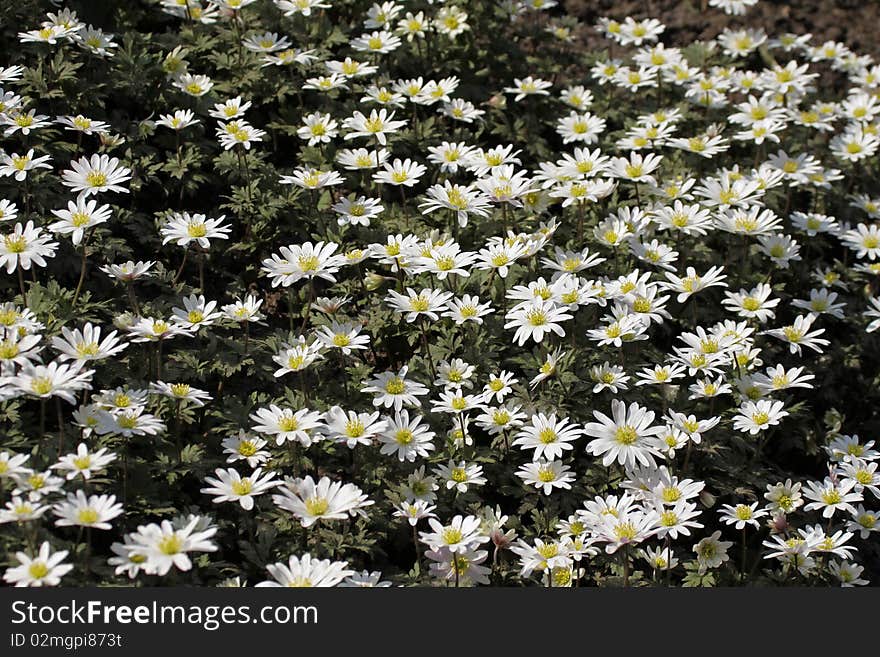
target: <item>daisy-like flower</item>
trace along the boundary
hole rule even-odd
[[[11,274],[19,267],[24,270],[30,270],[32,266],[47,267],[47,258],[53,258],[58,245],[41,227],[35,227],[33,221],[29,221],[24,225],[17,223],[11,233],[4,234],[0,240],[0,267],[5,267],[7,272]]]
[[[23,394],[43,399],[47,399],[54,396],[63,399],[72,405],[76,403],[74,392],[91,387],[91,380],[94,370],[82,370],[80,363],[66,364],[60,364],[56,362],[51,362],[47,365],[36,365],[26,364],[22,369],[10,382],[15,388]]]
[[[144,317],[128,327],[128,332],[133,342],[156,342],[162,340],[167,340],[179,335],[192,336],[190,330],[178,324],[168,322],[164,320],[151,317]]]
[[[109,205],[98,206],[97,200],[89,200],[83,195],[77,197],[76,201],[69,201],[67,209],[54,210],[51,212],[61,220],[51,224],[47,227],[52,232],[62,234],[70,234],[74,245],[79,245],[83,238],[85,231],[108,221],[112,211]]]
[[[382,575],[380,571],[373,571],[365,570],[348,577],[338,586],[341,588],[387,588],[393,585],[391,581],[380,581]]]
[[[407,461],[412,462],[418,457],[427,457],[434,448],[432,441],[436,434],[430,430],[427,425],[422,424],[423,416],[416,415],[411,418],[407,410],[396,411],[395,416],[387,418],[385,428],[377,437],[380,444],[380,453],[388,455],[395,454],[401,462]]]
[[[319,144],[330,143],[332,139],[337,136],[337,122],[328,114],[316,112],[304,116],[302,120],[304,125],[298,129],[297,134],[302,140],[307,140],[309,146],[314,146]]]
[[[267,571],[273,579],[257,583],[256,587],[314,587],[319,588],[336,587],[348,577],[355,575],[355,571],[348,568],[348,563],[343,561],[319,560],[313,557],[308,552],[299,557],[291,555],[287,564],[277,563],[267,565]],[[295,0],[295,2],[282,2],[278,5],[305,5],[318,6],[317,0]],[[330,5],[319,5],[325,7]]]
[[[0,375],[7,374],[14,374],[18,367],[38,364],[40,360],[40,352],[42,348],[40,344],[42,336],[38,334],[23,334],[17,331],[8,331],[5,338],[0,341]],[[5,379],[1,379],[4,384],[8,383]]]
[[[467,22],[468,14],[457,5],[448,5],[441,8],[437,13],[433,23],[434,27],[441,33],[452,39],[465,31],[469,31],[470,27]]]
[[[65,501],[54,505],[53,511],[58,518],[55,526],[76,526],[107,530],[112,528],[110,521],[123,513],[123,505],[116,502],[116,497],[112,495],[92,495],[87,497],[81,488],[74,493],[69,493]]]
[[[46,155],[42,156],[34,157],[35,149],[30,149],[26,154],[20,155],[17,153],[0,153],[0,176],[4,177],[9,176],[13,176],[15,180],[20,182],[26,180],[29,171],[40,169],[51,169],[50,160],[50,156]]]
[[[772,514],[776,514],[780,513],[789,514],[793,512],[804,504],[803,498],[801,493],[802,485],[799,481],[794,483],[788,478],[786,481],[775,484],[768,484],[764,496],[767,501],[766,508]]]
[[[262,473],[261,468],[256,468],[250,475],[243,477],[233,468],[223,469],[219,468],[215,470],[216,478],[210,477],[205,478],[206,487],[202,488],[200,492],[213,496],[214,503],[231,502],[238,502],[243,509],[249,511],[254,507],[254,497],[267,492],[280,485],[280,481],[274,480],[275,473],[271,472]]]
[[[103,272],[112,278],[126,282],[130,282],[142,277],[150,275],[148,271],[155,265],[155,261],[128,261],[121,264],[109,264],[100,268]]]
[[[506,316],[507,321],[504,326],[505,329],[516,328],[514,339],[519,346],[523,346],[530,338],[539,343],[543,340],[546,333],[554,333],[562,337],[566,335],[565,331],[559,323],[573,318],[573,316],[567,313],[567,308],[558,306],[554,303],[540,298],[535,298],[508,312]]]
[[[36,114],[35,110],[31,109],[26,112],[19,109],[0,114],[0,124],[4,124],[8,126],[3,134],[8,137],[19,131],[25,136],[29,135],[31,131],[51,125],[48,116]]]
[[[178,402],[186,402],[196,407],[201,407],[213,398],[207,392],[193,387],[185,383],[170,383],[158,381],[150,383],[150,393],[157,394],[172,399]]]
[[[721,531],[715,531],[709,536],[702,539],[694,545],[693,552],[695,553],[700,573],[704,573],[709,570],[719,567],[725,562],[729,560],[728,549],[733,546],[733,541],[720,541]]]
[[[106,122],[94,120],[79,114],[75,116],[57,116],[56,122],[64,126],[66,130],[77,132],[87,135],[98,134],[106,134],[109,130],[110,126]]]
[[[221,103],[215,104],[208,115],[221,121],[229,121],[243,117],[245,113],[252,105],[251,101],[243,101],[240,95]]]
[[[671,410],[668,413],[668,420],[674,428],[678,429],[685,433],[691,441],[696,444],[700,444],[702,440],[702,433],[710,430],[716,426],[720,421],[720,417],[713,417],[706,419],[699,419],[693,414],[689,415]]]
[[[811,501],[804,506],[804,511],[821,510],[823,518],[830,518],[838,511],[848,514],[855,514],[855,508],[851,503],[863,501],[863,494],[854,490],[858,482],[851,479],[842,479],[838,480],[826,477],[823,482],[810,481],[803,490],[804,497]]]
[[[306,89],[310,89],[325,93],[337,89],[349,89],[345,83],[348,77],[337,73],[330,73],[332,74],[312,78],[308,78],[301,88]],[[276,62],[267,57],[267,61],[280,64],[284,62]],[[283,55],[289,51],[284,51],[280,54]]]
[[[64,560],[68,554],[67,550],[53,551],[50,542],[46,541],[41,544],[39,551],[35,556],[31,556],[24,552],[17,552],[15,556],[19,565],[8,568],[4,574],[4,581],[17,587],[57,586],[60,582],[62,577],[73,570],[73,565],[65,564]]]
[[[487,403],[494,398],[497,403],[502,403],[505,396],[513,392],[512,385],[516,384],[518,380],[513,373],[503,370],[497,374],[490,374],[489,380],[484,387],[484,398]]]
[[[0,199],[0,221],[12,221],[17,217],[18,211],[16,204],[6,199]]]
[[[862,442],[858,435],[837,435],[825,448],[830,460],[835,461],[842,461],[848,458],[860,458],[866,460],[875,460],[880,459],[880,451],[873,449],[876,441],[870,440]]]
[[[339,520],[359,515],[365,516],[364,508],[374,504],[356,485],[333,482],[327,477],[323,477],[316,483],[310,475],[303,478],[286,478],[283,486],[279,488],[279,494],[272,495],[272,501],[280,508],[291,512],[300,522],[303,527],[309,527],[320,520]]]
[[[259,309],[264,301],[253,295],[247,295],[244,300],[236,299],[234,303],[225,305],[221,307],[221,312],[222,316],[229,320],[241,323],[244,322],[261,323],[264,318]]]
[[[433,550],[446,549],[454,553],[464,552],[488,541],[489,537],[482,532],[482,524],[479,517],[471,515],[465,516],[455,515],[447,526],[432,518],[427,521],[432,531],[419,533],[419,540],[427,545]]]
[[[377,407],[393,408],[399,412],[404,405],[416,407],[422,405],[418,397],[428,394],[428,388],[414,380],[407,379],[408,367],[404,366],[397,373],[391,372],[378,373],[375,378],[368,381],[366,386],[360,391],[374,394],[373,404]]]
[[[110,452],[105,447],[91,453],[85,443],[79,443],[76,452],[61,457],[58,462],[50,467],[64,474],[68,481],[74,479],[78,476],[82,476],[84,480],[90,479],[93,475],[102,473],[108,465],[117,459],[117,454]]]
[[[864,586],[870,584],[869,580],[860,578],[864,571],[864,567],[857,564],[840,561],[834,561],[829,566],[830,572],[837,578],[840,583],[841,587]]]
[[[637,373],[638,380],[636,382],[636,386],[659,384],[669,384],[678,379],[684,377],[684,372],[685,366],[681,364],[673,364],[671,365],[656,365],[652,368],[645,368]]]
[[[502,279],[506,279],[511,267],[516,260],[525,256],[527,252],[527,245],[519,242],[515,242],[511,244],[506,241],[500,241],[480,250],[478,256],[478,260],[475,265],[476,269],[481,270],[495,270]]]
[[[469,100],[455,98],[450,102],[445,104],[442,109],[442,114],[449,117],[455,121],[459,121],[470,124],[485,114],[484,110],[477,109]]]
[[[835,136],[827,146],[834,156],[841,160],[852,163],[858,162],[874,155],[880,145],[880,140],[877,136],[866,131],[861,126],[856,125]]]
[[[802,299],[796,299],[792,301],[792,306],[806,310],[816,315],[827,314],[842,320],[844,316],[843,308],[847,305],[844,303],[833,303],[838,299],[838,294],[825,288],[819,289],[810,289],[810,300]]]
[[[257,423],[252,430],[266,435],[274,436],[276,444],[280,446],[289,441],[296,441],[301,443],[304,447],[308,447],[323,435],[321,431],[324,426],[321,413],[307,409],[301,409],[297,411],[287,408],[283,409],[271,403],[269,408],[262,408],[250,415],[250,419]]]
[[[187,95],[194,97],[200,97],[208,93],[214,85],[213,81],[207,76],[188,73],[183,73],[172,80],[172,85]]]
[[[70,163],[71,168],[62,172],[61,176],[63,185],[84,196],[101,193],[108,191],[126,193],[130,192],[121,184],[131,179],[131,170],[121,165],[119,159],[105,154],[94,154],[89,158],[83,157]]]
[[[453,297],[453,293],[428,288],[424,288],[419,292],[407,286],[405,296],[390,289],[386,300],[396,313],[406,313],[406,321],[412,323],[419,319],[426,318],[436,322],[439,318],[439,312],[445,308],[447,302]]]
[[[869,308],[861,314],[871,320],[865,328],[865,331],[869,333],[876,331],[880,326],[880,297],[870,297],[868,300]]]
[[[584,426],[585,434],[594,438],[587,446],[587,452],[597,456],[603,456],[603,465],[607,466],[616,461],[620,464],[630,468],[635,467],[637,463],[647,466],[654,465],[654,456],[659,454],[651,438],[664,432],[663,427],[651,427],[655,413],[633,402],[628,408],[624,402],[614,399],[612,403],[612,418],[598,411],[592,412],[599,422],[590,422]]]
[[[761,334],[770,335],[788,343],[792,354],[801,354],[803,346],[822,354],[822,348],[829,345],[829,341],[818,337],[826,331],[822,329],[809,331],[817,316],[811,313],[806,315],[799,315],[791,325],[765,331]]]
[[[246,150],[250,150],[252,143],[261,142],[266,133],[262,130],[256,128],[243,119],[237,119],[225,124],[221,122],[215,131],[221,146],[227,151],[239,146]],[[286,181],[282,177],[282,183]]]
[[[406,124],[406,120],[393,120],[394,112],[383,108],[378,110],[372,110],[369,117],[358,111],[343,121],[343,128],[349,131],[344,136],[345,140],[361,137],[375,138],[378,143],[383,146],[387,144],[387,135],[396,132]]]
[[[174,521],[164,520],[159,524],[153,523],[139,526],[136,532],[128,535],[132,552],[146,557],[143,568],[146,573],[163,576],[173,567],[184,572],[190,570],[193,564],[189,556],[189,552],[212,552],[217,550],[217,546],[210,539],[217,533],[217,527],[212,525],[207,517],[192,515],[185,518],[179,518]]]
[[[160,114],[160,118],[156,122],[156,124],[178,131],[182,130],[192,125],[198,124],[200,122],[195,116],[192,110],[175,110],[173,114]]]
[[[430,187],[426,192],[427,200],[419,205],[424,215],[439,210],[448,210],[454,212],[461,228],[467,226],[469,214],[485,217],[489,215],[491,205],[489,197],[471,185],[454,184],[447,180],[442,185],[437,184]]]
[[[434,469],[434,473],[440,478],[445,481],[445,487],[449,490],[455,489],[459,493],[463,493],[467,492],[469,486],[481,486],[488,482],[483,475],[483,469],[481,465],[474,463],[468,463],[464,460],[456,462],[451,458],[447,464],[440,464]]]
[[[725,299],[721,302],[729,311],[734,312],[739,316],[748,319],[756,319],[762,323],[775,317],[774,308],[780,303],[780,299],[771,299],[772,289],[770,285],[762,283],[750,290],[741,289],[736,293],[725,291]]]
[[[769,392],[798,387],[801,388],[813,388],[814,386],[807,382],[815,379],[815,376],[810,374],[802,374],[804,367],[796,367],[788,369],[781,365],[767,368],[766,373],[760,373],[755,376],[755,382],[760,388]]]
[[[470,380],[476,368],[458,357],[450,361],[442,360],[438,367],[438,375],[434,383],[435,386],[441,386],[447,390],[460,390],[463,388],[472,388],[474,383]]]
[[[266,446],[267,441],[257,437],[249,435],[243,430],[239,430],[238,434],[233,436],[229,436],[222,441],[223,453],[228,454],[227,463],[233,463],[243,460],[252,468],[257,468],[267,461],[271,455],[268,450],[262,449]]]
[[[369,335],[361,334],[362,326],[351,322],[341,323],[333,321],[330,326],[320,326],[315,333],[316,341],[328,349],[339,349],[344,355],[350,355],[354,349],[362,350],[367,348],[370,342]]]
[[[757,508],[759,503],[756,502],[751,504],[747,504],[741,503],[734,506],[730,505],[722,505],[720,512],[722,522],[729,525],[734,525],[736,530],[743,530],[748,524],[757,528],[760,526],[759,519],[767,515],[767,510]]]
[[[86,323],[82,329],[72,330],[66,327],[62,327],[60,336],[52,337],[52,347],[58,351],[60,361],[73,360],[80,364],[94,360],[102,360],[120,353],[127,347],[127,343],[116,337],[117,331],[111,332],[101,339],[101,327]]]
[[[469,322],[473,322],[479,325],[483,324],[483,317],[493,312],[490,302],[482,303],[478,297],[466,294],[461,297],[450,300],[447,304],[447,309],[442,316],[451,318],[458,326]]]
[[[657,184],[655,180],[650,174],[659,167],[662,157],[651,153],[644,156],[636,152],[631,152],[629,158],[622,157],[614,158],[610,162],[609,175],[618,178],[636,183],[647,183],[653,185]]]
[[[333,242],[326,243],[322,241],[314,243],[308,242],[299,245],[293,244],[279,249],[280,255],[273,254],[270,258],[263,260],[261,271],[272,279],[272,287],[281,286],[288,287],[302,279],[312,279],[316,277],[332,282],[336,281],[333,274],[338,271],[341,261],[340,256],[334,254],[340,245]]]
[[[425,166],[409,159],[402,160],[396,157],[391,164],[385,163],[382,170],[375,173],[372,178],[375,182],[397,186],[414,187],[427,170]]]
[[[318,359],[323,357],[320,352],[320,345],[316,343],[307,343],[305,336],[301,336],[292,344],[283,343],[281,346],[281,351],[273,356],[273,360],[281,367],[273,373],[276,378],[283,376],[291,372],[298,372],[303,370],[308,367]]]
[[[203,249],[209,249],[211,239],[228,239],[231,230],[228,225],[223,224],[225,214],[215,219],[208,218],[203,214],[191,214],[187,212],[179,213],[175,212],[160,230],[164,243],[173,242],[179,246],[187,247],[193,242],[197,243]]]
[[[325,413],[326,433],[329,438],[338,442],[345,443],[351,450],[358,444],[370,445],[375,437],[386,429],[388,423],[384,420],[379,420],[379,412],[369,413],[359,413],[355,411],[346,411],[338,406],[333,406]]]
[[[315,190],[341,184],[343,179],[338,172],[332,170],[326,171],[320,169],[307,167],[300,167],[295,169],[293,175],[289,176],[281,176],[280,181],[283,184],[291,184],[304,189]]]
[[[39,519],[51,508],[49,505],[43,505],[33,501],[27,500],[17,496],[13,496],[10,500],[6,502],[6,507],[0,510],[0,524],[10,523],[14,522],[21,523]]]
[[[573,111],[567,115],[557,120],[556,131],[563,139],[563,143],[582,143],[586,145],[596,143],[606,127],[606,120],[589,112],[580,113]]]
[[[574,445],[570,444],[585,434],[582,428],[570,422],[568,418],[557,419],[555,412],[548,416],[540,412],[530,417],[530,424],[522,427],[517,434],[512,444],[525,450],[534,448],[533,460],[545,459],[550,460],[557,459],[563,455],[566,450],[572,450]]]
[[[402,43],[401,39],[392,33],[385,30],[380,30],[368,34],[364,34],[360,37],[351,40],[350,45],[355,51],[379,54],[385,54],[393,51],[400,47]]]
[[[659,538],[667,538],[676,539],[680,535],[690,536],[690,528],[700,528],[704,525],[694,520],[701,512],[697,509],[696,504],[684,500],[680,500],[671,505],[657,505],[654,511],[655,515],[655,535]]]
[[[0,453],[0,479],[7,479],[16,476],[25,474],[29,469],[23,465],[30,459],[29,454],[12,454],[6,450]]]
[[[436,506],[431,504],[425,500],[421,499],[419,500],[405,500],[397,506],[394,513],[394,517],[407,519],[410,526],[415,527],[422,518],[437,518],[436,514],[432,512],[436,510]]]
[[[99,420],[95,430],[99,435],[114,434],[126,437],[145,435],[156,435],[165,431],[165,424],[157,417],[146,412],[144,407],[139,406],[128,410],[123,410],[117,413],[102,412],[99,416]]]
[[[863,223],[859,223],[855,229],[847,230],[840,235],[840,238],[847,247],[856,253],[856,257],[862,258],[867,256],[869,260],[873,261],[880,256],[880,227],[876,224],[867,225]]]
[[[590,367],[590,378],[596,382],[592,390],[594,394],[598,393],[605,389],[615,393],[619,390],[626,390],[629,377],[625,372],[624,368],[616,365],[612,366],[607,360],[601,365]]]
[[[522,479],[525,484],[533,486],[547,495],[551,494],[555,488],[571,489],[571,483],[575,481],[575,477],[571,469],[560,460],[548,461],[543,459],[529,463],[523,464],[515,474]]]
[[[784,405],[782,401],[763,400],[753,401],[749,400],[743,403],[733,421],[734,429],[751,435],[755,435],[764,430],[779,423],[783,417],[790,414],[783,409]]]
[[[369,226],[371,222],[371,218],[379,216],[384,209],[381,203],[381,199],[369,198],[364,196],[360,196],[353,201],[348,198],[343,198],[330,208],[338,214],[337,220],[339,225],[356,225]]]
[[[465,395],[460,388],[452,387],[448,387],[439,394],[439,399],[433,401],[431,411],[453,415],[459,415],[474,410],[481,409],[484,405],[484,398],[482,394],[474,395]]]
[[[553,86],[551,82],[530,76],[522,79],[516,78],[512,87],[504,87],[504,92],[515,94],[514,101],[519,102],[529,95],[539,95],[548,96],[550,92],[546,91]]]

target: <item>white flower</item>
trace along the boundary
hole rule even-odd
[[[321,560],[312,557],[308,552],[299,557],[291,555],[287,564],[277,563],[268,565],[267,570],[274,580],[269,580],[258,583],[256,587],[334,587],[338,585],[347,577],[355,575],[355,571],[348,568],[348,562]],[[311,0],[296,0],[301,5]],[[317,6],[313,1],[311,6]]]
[[[83,157],[70,163],[71,169],[63,171],[61,175],[63,185],[70,187],[72,191],[77,192],[85,196],[109,191],[128,193],[128,189],[121,184],[131,179],[131,170],[121,165],[119,159],[105,154],[94,154],[89,158]]]
[[[49,542],[45,541],[41,544],[38,554],[32,557],[23,552],[17,552],[14,557],[18,560],[19,565],[7,569],[4,574],[4,581],[17,587],[34,586],[57,586],[60,582],[62,577],[73,569],[72,565],[63,563],[69,552],[65,550],[53,552]]]
[[[59,526],[72,526],[91,527],[97,529],[108,530],[112,527],[109,521],[117,517],[123,513],[122,504],[116,503],[116,497],[112,495],[92,495],[87,497],[82,490],[77,490],[75,494],[69,493],[65,501],[54,505],[53,510],[58,519],[55,524]]]
[[[550,495],[555,488],[571,489],[571,483],[576,479],[570,468],[558,460],[548,461],[542,459],[529,463],[523,464],[515,474],[523,480],[525,484],[534,486],[546,495]]]
[[[319,520],[345,519],[350,516],[365,515],[364,507],[374,504],[356,485],[333,482],[327,477],[323,477],[316,483],[310,475],[304,478],[286,479],[278,494],[272,496],[272,501],[280,508],[291,512],[298,518],[303,527],[309,527]]]
[[[651,427],[655,413],[633,402],[628,409],[624,402],[616,399],[612,402],[612,419],[598,411],[592,412],[598,421],[586,424],[584,428],[587,435],[596,438],[587,445],[587,452],[597,456],[603,456],[603,465],[607,466],[616,461],[620,464],[632,468],[638,463],[649,466],[654,463],[654,456],[659,453],[651,438],[663,433],[663,427]]]
[[[230,501],[239,503],[243,510],[251,510],[254,506],[253,498],[281,485],[280,481],[274,480],[275,472],[267,472],[261,476],[262,472],[261,468],[256,468],[250,475],[243,477],[233,468],[223,469],[219,468],[215,470],[216,478],[210,477],[205,478],[206,487],[201,489],[202,493],[214,496],[213,501],[219,503]]]

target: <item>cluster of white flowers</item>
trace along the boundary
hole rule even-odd
[[[308,537],[309,552],[282,556],[257,586],[390,586],[373,568],[356,572],[313,538],[321,529],[389,523],[411,529],[417,563],[431,561],[422,583],[507,584],[498,563],[516,558],[518,577],[566,587],[617,575],[628,586],[641,566],[643,580],[703,583],[744,581],[763,567],[768,578],[865,584],[858,546],[880,530],[880,451],[839,424],[824,438],[807,405],[833,361],[836,336],[869,345],[880,325],[880,199],[871,176],[880,145],[880,65],[840,44],[732,27],[690,52],[661,42],[665,27],[658,19],[601,19],[595,27],[616,47],[579,76],[531,73],[476,92],[466,74],[434,73],[431,50],[469,47],[478,20],[500,21],[478,3],[430,2],[416,14],[394,1],[373,4],[348,35],[306,48],[307,34],[279,34],[280,25],[331,26],[337,2],[326,0],[161,0],[157,9],[194,32],[232,44],[216,67],[191,43],[160,54],[160,118],[45,114],[52,101],[34,96],[23,66],[0,67],[0,265],[9,275],[0,312],[0,402],[5,440],[0,451],[0,522],[40,528],[44,541],[11,555],[4,579],[16,585],[53,586],[70,576],[68,525],[115,532],[108,562],[123,579],[191,570],[195,552],[238,558],[232,513],[254,542],[258,519]],[[204,512],[143,518],[125,509],[136,494],[126,468],[139,449],[165,469],[204,458],[211,467],[176,470],[165,505],[174,505],[174,487],[196,482]],[[19,42],[106,61],[119,58],[113,35],[83,23],[67,8],[19,35]],[[129,221],[155,171],[121,146],[139,130],[157,144],[174,141],[161,168],[173,192],[154,226]],[[761,487],[736,483],[773,451],[779,464],[808,441],[827,455],[827,476],[818,481],[764,468]],[[486,3],[509,17],[502,30],[539,17],[546,37],[567,47],[578,23],[550,15],[556,1]],[[234,185],[231,201],[187,199],[184,181],[199,149],[214,152],[218,174]],[[295,205],[296,225],[266,228],[246,207]],[[67,280],[71,266],[79,277],[60,311],[45,303],[47,279]],[[219,345],[217,360],[241,365],[231,376],[213,376],[198,351]],[[708,6],[741,16],[758,0],[710,0]],[[103,241],[133,230],[154,231],[124,248]],[[37,207],[37,187],[53,188],[58,207]],[[427,71],[414,79],[398,62],[415,57]],[[784,431],[812,432],[777,448]],[[21,424],[22,413],[39,418],[39,431]],[[213,270],[224,257],[242,271]],[[741,539],[741,561],[727,551]],[[542,151],[529,143],[543,129]],[[187,283],[195,260],[199,284]]]

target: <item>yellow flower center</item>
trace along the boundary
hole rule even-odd
[[[625,425],[616,429],[615,434],[615,439],[619,444],[627,446],[634,444],[638,440],[639,436],[636,430],[632,426]]]
[[[47,576],[49,572],[48,566],[43,561],[33,561],[28,568],[28,573],[30,577],[36,580],[40,580]]]
[[[239,481],[232,482],[231,487],[233,493],[239,496],[245,496],[251,493],[253,489],[253,484],[249,478],[243,478]]]
[[[99,514],[95,509],[91,508],[84,508],[78,511],[77,517],[80,524],[87,525],[96,523],[99,519]]]
[[[11,253],[23,253],[27,247],[27,241],[23,235],[13,235],[4,235],[4,243],[7,250]]]
[[[157,546],[160,552],[165,555],[171,556],[180,553],[184,545],[183,540],[175,533],[164,537],[158,542]]]
[[[329,501],[325,498],[312,497],[305,501],[305,508],[307,513],[312,516],[320,516],[325,514],[329,509]]]

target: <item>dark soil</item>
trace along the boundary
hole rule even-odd
[[[619,19],[629,16],[636,18],[656,18],[667,26],[661,40],[668,45],[683,46],[693,41],[710,39],[718,35],[723,29],[737,25],[754,28],[762,28],[771,36],[787,32],[812,33],[815,45],[830,40],[842,42],[859,54],[869,54],[880,59],[880,42],[877,38],[878,19],[880,19],[880,3],[875,0],[762,0],[743,16],[729,16],[714,7],[701,12],[701,0],[564,0],[562,4],[571,15],[576,16],[589,27],[584,36],[588,44],[599,44],[604,40],[592,27],[601,15]]]

